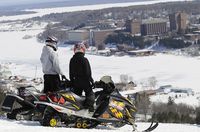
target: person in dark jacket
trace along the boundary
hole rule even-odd
[[[80,44],[75,44],[74,49],[74,54],[70,61],[69,74],[70,78],[73,88],[73,92],[78,95],[81,96],[83,91],[85,92],[86,100],[85,98],[84,105],[85,109],[89,109],[89,112],[93,112],[94,110],[93,103],[94,105],[95,96],[93,91],[92,88],[94,84],[93,79],[91,73],[91,68],[88,59],[84,57],[86,48],[84,44],[82,43],[78,43]]]
[[[60,86],[60,74],[62,78],[62,79],[66,79],[66,78],[63,73],[60,67],[58,58],[57,49],[57,45],[58,41],[57,38],[56,38],[52,36],[48,36],[45,42],[46,44],[43,48],[42,53],[40,59],[42,64],[42,68],[44,75],[44,90],[43,92],[45,93],[58,91]]]

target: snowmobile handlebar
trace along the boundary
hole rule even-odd
[[[115,89],[115,85],[114,84],[109,82],[110,83],[106,83],[100,80],[101,81],[95,81],[94,86],[94,88],[101,88],[106,91],[111,92]]]
[[[62,88],[67,88],[72,87],[72,82],[66,78],[62,80],[61,79],[60,86]]]

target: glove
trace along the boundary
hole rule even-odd
[[[105,83],[101,81],[95,81],[94,85],[95,85],[96,88],[104,88],[105,87]]]
[[[93,90],[95,87],[95,85],[93,81],[90,81],[90,84]]]
[[[67,77],[66,79],[65,75],[61,75],[61,79],[63,80],[67,80]]]

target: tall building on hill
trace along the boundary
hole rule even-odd
[[[110,29],[106,30],[91,30],[90,33],[90,44],[95,46],[96,48],[100,50],[105,49],[105,42],[104,42],[108,35],[112,34],[115,30],[116,29]]]
[[[178,13],[174,13],[169,15],[170,25],[170,30],[173,31],[180,33],[185,33],[185,31],[187,27],[187,21],[188,17],[187,19],[187,14],[183,12],[176,12]]]
[[[126,27],[126,31],[131,33],[132,35],[141,34],[141,21],[137,20],[127,20],[125,25]]]
[[[89,38],[89,31],[85,30],[72,30],[68,32],[68,37],[69,41],[78,42],[85,41],[83,40],[88,40]]]
[[[141,26],[141,34],[142,36],[149,35],[158,35],[163,34],[167,32],[167,21],[162,19],[149,19],[147,20],[143,20]]]

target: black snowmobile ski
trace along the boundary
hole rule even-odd
[[[154,125],[154,122],[151,122],[151,124],[146,130],[140,131],[143,132],[150,132],[157,128],[157,127],[159,123],[157,121]]]

